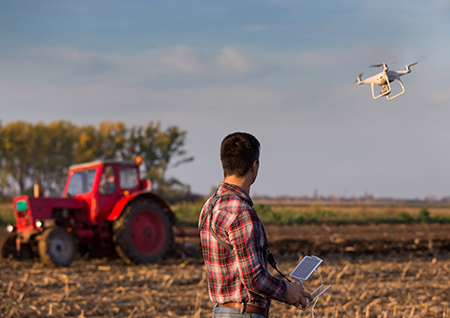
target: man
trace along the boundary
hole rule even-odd
[[[102,194],[113,194],[115,191],[115,174],[113,166],[112,166],[107,165],[104,169],[100,183],[99,188],[99,192]]]
[[[280,300],[292,305],[306,307],[305,297],[312,300],[312,296],[299,285],[271,276],[268,271],[267,239],[262,222],[253,208],[253,203],[249,195],[251,186],[257,177],[259,166],[260,143],[255,137],[247,133],[236,132],[226,136],[221,144],[220,155],[225,178],[214,195],[207,200],[200,214],[199,223],[202,251],[207,272],[209,296],[212,302],[217,303],[214,307],[212,317],[250,317],[254,318],[267,317],[272,299]]]

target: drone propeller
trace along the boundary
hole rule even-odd
[[[414,63],[413,63],[409,65],[407,65],[407,67],[411,67],[414,66],[420,62],[416,62]]]
[[[364,73],[360,73],[356,80],[354,81],[356,82],[360,82],[362,77]]]
[[[369,67],[383,67],[388,68],[387,64],[385,63],[381,63],[383,64],[378,64],[372,65]]]

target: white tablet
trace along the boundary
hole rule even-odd
[[[296,267],[290,274],[289,276],[301,281],[306,281],[322,262],[323,260],[315,256],[304,256],[304,257],[301,261]]]

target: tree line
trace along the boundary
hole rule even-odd
[[[146,177],[151,181],[153,189],[163,194],[177,188],[189,192],[189,186],[174,178],[167,178],[166,173],[168,169],[193,160],[193,157],[187,155],[185,148],[185,141],[187,133],[176,126],[172,126],[162,129],[160,122],[150,122],[146,125],[135,125],[128,127],[122,122],[102,122],[98,126],[92,125],[79,126],[67,121],[62,120],[47,124],[40,122],[36,124],[23,121],[12,122],[4,124],[0,121],[0,190],[8,188],[18,188],[21,194],[30,194],[32,185],[36,183],[38,174],[47,195],[60,195],[63,190],[69,166],[75,164],[89,161],[110,159],[117,160],[134,160],[137,156],[141,157],[144,164]]]

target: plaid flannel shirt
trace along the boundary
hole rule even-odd
[[[209,294],[211,301],[219,304],[229,302],[243,302],[269,309],[272,298],[280,298],[287,293],[287,283],[283,280],[274,277],[269,274],[267,266],[267,255],[264,247],[267,246],[267,240],[262,222],[252,207],[253,203],[250,197],[239,187],[221,182],[216,195],[231,191],[235,194],[225,194],[219,198],[212,211],[212,221],[210,215],[204,215],[209,209],[211,198],[205,203],[200,214],[199,226],[204,217],[206,217],[205,225],[200,230],[202,250],[207,273]],[[229,250],[218,242],[210,232],[211,228],[219,238],[227,243],[232,245],[233,249]]]

